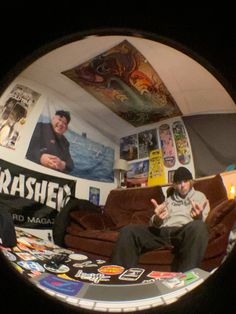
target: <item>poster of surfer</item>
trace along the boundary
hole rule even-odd
[[[15,149],[16,144],[20,137],[20,133],[25,124],[30,112],[40,97],[39,93],[24,85],[16,84],[10,92],[5,102],[0,104],[0,145],[11,149]]]

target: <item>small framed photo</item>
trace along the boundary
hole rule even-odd
[[[168,183],[172,184],[173,183],[173,179],[175,171],[176,170],[172,170],[168,171]]]
[[[95,205],[99,206],[100,198],[100,189],[95,187],[89,187],[89,201]]]

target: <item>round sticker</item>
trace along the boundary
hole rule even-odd
[[[71,250],[58,247],[57,247],[53,249],[53,252],[56,254],[64,253],[71,254],[75,252]]]
[[[16,260],[16,256],[10,252],[9,252],[6,250],[2,250],[3,254],[11,261],[15,261]]]
[[[23,268],[27,270],[32,270],[30,271],[35,270],[41,272],[45,272],[44,268],[38,263],[33,261],[20,261],[16,263],[18,264],[18,265]]]
[[[107,275],[116,275],[120,274],[124,271],[124,267],[116,265],[105,265],[101,267],[97,270],[101,273]]]
[[[48,271],[55,273],[65,273],[69,271],[69,267],[65,265],[62,265],[58,268],[56,268],[50,267],[45,264],[44,263],[44,268]]]
[[[70,254],[69,257],[70,258],[73,260],[82,261],[82,260],[86,260],[89,258],[87,256],[80,254]]]

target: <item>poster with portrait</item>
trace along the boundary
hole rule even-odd
[[[74,113],[69,111],[65,106],[54,105],[52,101],[48,100],[48,103],[46,103],[33,132],[26,155],[26,159],[30,160],[45,167],[81,178],[91,180],[106,182],[114,182],[114,174],[113,170],[114,156],[114,149],[87,136],[86,130],[78,130],[78,125],[80,125],[80,119]]]
[[[157,72],[152,66],[144,55],[133,45],[129,41],[125,40],[110,49],[90,59],[83,63],[62,72],[66,76],[75,82],[96,98],[109,109],[132,125],[136,127],[151,123],[155,123],[163,119],[182,115],[180,109]]]
[[[120,158],[129,161],[136,159],[138,159],[138,138],[137,134],[133,134],[135,135],[131,135],[124,137],[123,136],[120,140]]]
[[[146,160],[139,161],[137,162],[133,162],[128,164],[127,179],[127,183],[129,183],[133,185],[146,185],[148,180],[149,161],[148,159]]]
[[[7,97],[6,101],[2,104],[0,102],[0,145],[11,149],[15,149],[15,146],[20,137],[20,133],[33,107],[34,107],[40,96],[39,93],[24,85],[16,84],[12,89]]]

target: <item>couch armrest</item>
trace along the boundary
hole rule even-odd
[[[234,209],[235,209],[236,205],[234,200],[228,200],[229,199],[222,201],[222,202],[210,210],[210,211],[206,219],[206,222],[209,228],[210,229],[211,229],[222,221],[225,216]]]
[[[218,237],[226,236],[224,237],[228,238],[229,231],[226,226],[222,223],[220,223],[216,225],[210,229],[209,236],[209,243],[213,242],[214,240],[220,238]]]
[[[224,229],[224,227],[220,230],[215,230],[211,236],[210,235],[209,241],[205,255],[206,260],[207,259],[221,255],[226,253],[228,242],[228,235],[227,230]]]

